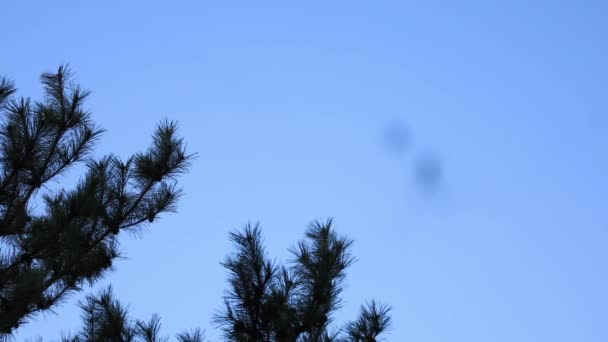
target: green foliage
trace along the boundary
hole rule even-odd
[[[225,298],[225,309],[215,316],[215,322],[224,330],[224,336],[227,341],[243,342],[262,341],[290,342],[303,341],[377,341],[378,336],[390,326],[389,306],[377,306],[374,302],[363,309],[358,320],[347,325],[345,329],[331,330],[332,313],[340,308],[340,297],[347,268],[355,261],[350,252],[352,241],[336,233],[332,228],[332,219],[325,222],[314,221],[305,233],[305,239],[299,242],[295,248],[290,249],[293,259],[287,266],[279,267],[266,256],[259,227],[249,225],[241,232],[232,233],[230,237],[236,246],[236,253],[227,257],[223,263],[229,272],[229,281],[230,287]]]
[[[84,303],[80,303],[83,311],[82,319],[87,323],[79,334],[71,339],[71,341],[132,341],[134,334],[128,320],[128,311],[114,298],[110,287],[97,297],[89,296]]]
[[[16,89],[11,81],[4,78],[0,79],[0,113],[2,120],[0,127],[0,337],[9,335],[33,314],[51,309],[71,292],[79,291],[84,283],[93,283],[112,267],[114,259],[119,256],[117,234],[123,230],[136,230],[158,217],[160,213],[173,211],[182,190],[176,185],[176,178],[187,169],[192,156],[187,154],[182,139],[177,136],[176,123],[166,121],[159,124],[153,136],[153,142],[148,150],[125,160],[112,155],[96,160],[89,159],[94,144],[101,136],[102,130],[91,122],[91,115],[82,107],[90,93],[72,81],[69,69],[63,66],[54,73],[45,73],[40,77],[45,91],[44,101],[34,102],[27,98],[13,98]],[[87,172],[75,188],[50,191],[45,185],[74,165],[86,161]],[[114,304],[107,293],[100,302],[89,302],[87,308],[91,310],[111,309]],[[42,213],[33,213],[31,201],[38,196],[41,200]],[[110,318],[121,320],[119,315]]]
[[[180,342],[204,342],[205,340],[204,333],[198,328],[197,328],[193,330],[180,333],[177,336],[177,341]]]
[[[350,252],[352,241],[336,234],[332,227],[332,221],[314,222],[309,226],[304,239],[291,249],[293,259],[287,267],[280,267],[267,257],[263,244],[261,231],[258,225],[248,225],[241,231],[231,233],[230,238],[237,249],[221,263],[228,271],[229,288],[226,292],[224,309],[215,315],[214,321],[223,330],[224,340],[239,342],[377,342],[391,324],[390,307],[371,302],[361,307],[361,312],[358,319],[345,325],[342,329],[331,328],[331,316],[340,306],[340,296],[347,268],[355,261]],[[140,321],[134,322],[126,316],[126,312],[111,296],[111,291],[104,291],[96,297],[90,297],[82,308],[84,326],[76,339],[66,340],[76,342],[95,342],[108,340],[86,333],[90,331],[111,331],[116,341],[135,341],[158,342],[168,340],[160,336],[160,320],[155,314],[148,323]],[[201,342],[205,340],[203,334],[199,329],[176,335],[178,342]],[[101,309],[91,310],[91,303],[97,304]],[[105,328],[108,322],[112,323],[113,328]]]
[[[306,233],[306,238],[290,250],[294,258],[287,267],[280,267],[267,257],[263,244],[261,231],[258,225],[247,225],[242,231],[230,233],[230,238],[237,249],[221,263],[228,271],[229,288],[225,297],[225,308],[215,315],[214,321],[222,329],[225,341],[252,342],[377,342],[390,326],[390,307],[371,302],[362,307],[358,318],[341,329],[332,328],[332,315],[340,306],[340,297],[346,270],[355,260],[350,253],[352,241],[335,233],[331,220],[324,222],[312,222]],[[160,320],[155,314],[149,322],[134,321],[126,316],[126,312],[111,296],[111,291],[105,291],[94,297],[90,297],[82,308],[84,326],[76,339],[64,340],[75,342],[122,341],[135,341],[158,342],[168,340],[160,335]],[[201,342],[205,341],[203,333],[198,329],[176,335],[178,342]],[[100,332],[111,331],[116,338],[108,340],[88,333],[90,331]],[[107,322],[113,322],[113,328],[106,328]],[[100,308],[91,310],[91,302]]]
[[[96,295],[89,295],[80,305],[82,312],[82,317],[83,325],[79,332],[72,336],[63,337],[61,342],[164,342],[169,341],[167,337],[161,335],[161,328],[160,317],[154,314],[149,321],[134,320],[129,317],[128,311],[114,296],[111,286]],[[178,342],[205,342],[203,331],[196,329],[189,332],[184,332],[177,335]]]
[[[160,337],[160,330],[161,326],[160,321],[160,317],[157,315],[153,315],[151,319],[147,322],[143,321],[137,321],[135,327],[135,335],[141,337],[143,341],[148,342],[163,342],[168,341],[168,338]]]
[[[159,316],[155,315],[148,321],[134,321],[129,318],[128,310],[116,300],[110,287],[95,296],[88,296],[85,301],[80,304],[82,312],[83,327],[76,335],[62,338],[62,342],[161,342],[169,341],[160,335],[160,331],[161,325]]]
[[[187,170],[192,156],[186,153],[183,140],[177,136],[177,124],[167,121],[159,123],[149,149],[124,160],[112,155],[95,160],[88,159],[94,145],[103,131],[94,125],[82,104],[90,94],[71,81],[68,68],[61,67],[56,72],[41,75],[46,97],[39,103],[26,98],[13,99],[16,88],[10,80],[0,78],[0,110],[3,120],[0,126],[0,339],[7,337],[33,314],[50,310],[70,293],[81,290],[84,283],[92,284],[113,266],[113,260],[120,255],[117,236],[122,230],[135,231],[156,219],[161,213],[174,211],[181,192],[175,180]],[[355,261],[351,253],[352,241],[335,233],[330,220],[311,223],[303,240],[290,250],[293,257],[287,265],[279,265],[267,257],[259,225],[247,225],[244,230],[229,234],[236,250],[221,263],[227,269],[229,287],[225,297],[225,308],[215,315],[214,322],[222,329],[225,340],[239,342],[377,342],[390,325],[389,307],[372,302],[362,307],[359,318],[337,329],[332,322],[333,314],[339,309],[346,270]],[[160,317],[153,315],[149,321],[133,320],[109,288],[95,296],[89,296],[81,303],[83,326],[75,335],[62,338],[66,342],[163,342],[169,339],[161,335]],[[75,188],[50,191],[45,185],[74,165],[86,161],[87,172]],[[176,335],[179,342],[204,342],[203,331],[196,329]],[[32,198],[41,198],[41,213],[32,210]]]
[[[391,308],[373,301],[361,307],[361,313],[359,318],[355,321],[348,324],[346,328],[346,333],[350,342],[372,342],[377,340],[378,336],[388,328],[392,322],[389,313]]]

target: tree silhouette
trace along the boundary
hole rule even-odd
[[[345,271],[355,261],[350,252],[352,241],[337,234],[332,228],[332,219],[325,222],[315,221],[307,228],[305,239],[289,250],[293,257],[288,266],[279,266],[266,256],[259,227],[249,225],[241,232],[232,233],[230,237],[237,249],[236,253],[226,258],[222,265],[229,271],[229,281],[230,287],[225,298],[225,309],[215,316],[215,322],[222,327],[226,340],[238,342],[267,341],[376,341],[378,337],[390,325],[389,307],[372,302],[363,308],[358,320],[347,325],[346,329],[332,330],[330,326],[332,315],[340,307]]]
[[[27,98],[13,98],[16,89],[11,81],[0,77],[0,111],[2,118],[0,129],[0,338],[8,336],[33,314],[49,310],[72,292],[79,291],[84,283],[93,283],[112,267],[113,260],[119,255],[117,235],[122,230],[135,230],[152,221],[161,213],[173,211],[181,192],[176,183],[176,177],[186,171],[192,156],[186,153],[183,141],[176,134],[176,123],[166,121],[159,124],[153,136],[153,141],[148,150],[124,160],[112,155],[93,161],[87,159],[94,145],[103,131],[91,122],[90,114],[82,107],[90,93],[71,81],[69,69],[63,65],[54,73],[43,73],[41,78],[45,93],[44,101],[34,102]],[[49,189],[49,183],[72,166],[87,161],[87,173],[74,189]],[[42,211],[34,212],[32,202]],[[92,302],[91,309],[98,309]]]
[[[259,225],[248,225],[241,231],[231,233],[230,238],[237,249],[221,263],[228,271],[229,288],[225,297],[225,308],[214,315],[214,321],[222,330],[225,341],[246,342],[376,342],[390,325],[390,308],[373,301],[363,306],[358,318],[339,329],[332,328],[332,315],[340,306],[340,297],[347,268],[352,264],[354,259],[350,252],[352,241],[337,234],[332,228],[332,220],[324,222],[315,221],[308,227],[304,239],[290,250],[293,258],[286,266],[280,266],[268,258],[264,248]],[[106,290],[96,296],[89,297],[81,306],[83,310],[83,327],[75,337],[65,338],[64,342],[133,341],[157,342],[168,340],[160,335],[160,320],[155,314],[149,322],[137,321],[128,318],[127,311],[112,296],[111,290]],[[190,333],[178,334],[177,339],[182,342],[200,342],[204,340],[201,330],[195,330]]]
[[[62,337],[62,342],[130,342],[138,341],[141,342],[164,342],[169,341],[167,337],[162,336],[160,331],[161,325],[159,316],[153,315],[149,321],[133,320],[129,318],[127,309],[117,300],[114,297],[111,287],[94,296],[88,296],[80,305],[82,313],[83,326],[78,333],[73,336]],[[196,329],[190,332],[184,332],[177,335],[178,342],[204,342],[204,337],[200,329]]]

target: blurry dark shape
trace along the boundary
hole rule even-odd
[[[16,90],[12,82],[0,78],[0,112],[2,119],[0,126],[0,340],[8,337],[33,314],[50,311],[70,293],[80,291],[85,283],[92,284],[112,268],[113,260],[119,255],[117,234],[121,231],[138,229],[162,213],[174,211],[181,192],[175,181],[187,169],[192,156],[186,154],[184,142],[177,134],[177,123],[165,121],[159,124],[153,136],[153,142],[146,152],[138,153],[124,161],[112,155],[95,160],[89,159],[94,144],[100,138],[102,130],[91,122],[91,114],[82,107],[90,93],[71,81],[69,70],[62,65],[56,72],[41,74],[46,98],[39,103],[26,98],[11,98]],[[45,186],[71,167],[88,160],[86,174],[75,188],[44,192]],[[30,201],[40,195],[44,209],[40,215],[31,212]],[[100,305],[114,306],[107,293]]]
[[[385,142],[388,149],[395,153],[400,154],[405,152],[409,145],[411,141],[410,131],[406,125],[402,123],[396,122],[391,124],[386,128],[385,135]]]
[[[415,170],[414,169],[416,183],[424,189],[431,191],[436,189],[439,185],[441,181],[442,177],[442,168],[441,163],[438,157],[433,155],[428,154],[418,158],[414,166]]]
[[[294,259],[287,265],[281,266],[267,256],[262,239],[261,231],[258,225],[247,225],[243,231],[231,233],[230,237],[237,250],[223,261],[223,265],[228,271],[229,288],[224,297],[226,308],[215,315],[215,322],[223,329],[225,341],[279,342],[285,341],[354,342],[378,341],[391,324],[390,307],[372,301],[362,307],[358,318],[341,329],[332,329],[332,316],[340,307],[346,269],[355,261],[351,253],[352,241],[336,233],[332,227],[332,220],[313,222],[306,231],[305,238],[290,250]],[[150,342],[167,341],[159,335],[160,321],[156,315],[149,322],[135,321],[128,317],[124,308],[112,296],[111,291],[107,290],[95,297],[89,297],[82,307],[84,325],[79,334],[63,340],[67,342],[102,341],[146,341]],[[205,339],[200,329],[176,335],[179,342],[201,342]],[[91,338],[89,331],[94,331],[96,335]],[[102,339],[109,336],[116,339]]]

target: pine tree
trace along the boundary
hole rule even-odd
[[[92,284],[112,267],[114,259],[119,256],[117,235],[123,230],[133,231],[155,220],[160,213],[173,211],[181,192],[175,179],[186,170],[192,157],[186,153],[183,141],[177,135],[175,122],[166,121],[159,124],[153,136],[153,142],[148,150],[124,160],[112,155],[95,160],[89,159],[93,146],[103,131],[92,123],[90,114],[84,109],[84,103],[90,93],[71,80],[69,68],[62,66],[54,73],[43,73],[41,79],[45,93],[44,100],[35,102],[27,98],[13,98],[16,88],[7,78],[0,78],[0,187],[0,338],[8,336],[34,314],[50,310],[69,294],[80,290],[85,283]],[[51,183],[72,166],[86,162],[86,173],[74,189],[55,188]],[[33,205],[43,210],[33,211]]]
[[[339,329],[332,328],[332,314],[340,308],[342,290],[347,268],[353,263],[354,259],[350,252],[352,241],[337,234],[332,228],[332,221],[313,222],[306,231],[305,238],[290,250],[293,258],[287,266],[279,266],[266,255],[259,225],[247,225],[243,230],[229,234],[237,250],[221,263],[228,271],[229,288],[225,297],[225,308],[215,315],[214,321],[222,329],[224,340],[239,342],[376,342],[391,325],[390,308],[372,301],[362,307],[358,318]],[[91,296],[80,306],[83,310],[83,326],[80,332],[73,337],[64,339],[64,342],[95,342],[106,341],[129,342],[159,342],[169,340],[160,335],[160,320],[155,314],[148,322],[134,320],[128,317],[127,311],[112,295],[111,290],[107,290],[96,296]],[[202,331],[197,329],[189,333],[178,334],[177,340],[181,342],[204,342]]]
[[[225,309],[215,316],[215,321],[224,331],[226,341],[243,342],[263,341],[268,342],[325,342],[334,341],[367,342],[377,341],[379,337],[390,325],[389,307],[371,302],[362,308],[360,316],[357,321],[349,323],[344,329],[331,330],[332,315],[341,305],[341,296],[346,270],[355,260],[351,253],[352,240],[339,235],[332,228],[332,219],[325,222],[315,221],[307,228],[305,239],[289,250],[294,258],[287,266],[280,266],[267,257],[258,225],[253,226],[249,225],[241,232],[231,233],[230,238],[236,246],[236,253],[226,258],[222,265],[229,271],[229,289],[225,298]]]

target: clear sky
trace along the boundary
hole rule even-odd
[[[81,83],[94,92],[88,103],[96,121],[107,130],[96,154],[115,153],[123,157],[146,148],[155,124],[164,117],[179,120],[190,150],[199,156],[183,183],[186,193],[176,214],[166,216],[138,238],[122,235],[122,249],[127,257],[97,286],[72,297],[52,314],[42,315],[21,329],[17,341],[36,336],[53,338],[80,325],[75,303],[84,295],[110,283],[139,319],[160,313],[167,334],[200,325],[212,338],[219,335],[210,323],[210,315],[221,306],[226,274],[218,263],[230,250],[226,233],[251,221],[261,221],[270,253],[284,261],[287,249],[301,237],[309,220],[334,216],[338,231],[355,239],[354,253],[360,260],[350,269],[343,310],[336,316],[337,323],[354,318],[360,302],[374,298],[393,305],[394,324],[387,341],[438,342],[608,341],[608,19],[607,1],[279,1],[173,1],[8,1],[0,5],[1,43],[0,72],[14,79],[22,95],[40,98],[39,74],[69,62]]]

